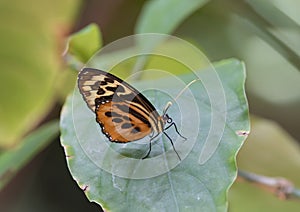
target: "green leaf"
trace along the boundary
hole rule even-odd
[[[190,86],[177,100],[169,110],[168,113],[177,125],[180,133],[187,137],[186,141],[182,140],[172,128],[167,131],[168,135],[172,138],[176,149],[182,159],[181,162],[174,152],[170,143],[163,134],[157,141],[152,141],[152,150],[149,158],[140,160],[147,152],[149,147],[149,137],[137,142],[132,142],[125,145],[109,142],[101,132],[100,128],[95,121],[95,114],[88,109],[77,89],[69,97],[65,103],[61,117],[61,142],[65,149],[68,165],[73,177],[84,191],[90,201],[96,202],[109,211],[183,211],[187,210],[196,211],[227,211],[227,192],[236,177],[236,155],[249,131],[248,107],[244,89],[245,73],[244,65],[239,61],[232,59],[216,63],[216,71],[209,69],[198,72],[201,79]],[[178,94],[182,89],[177,77],[167,77],[154,80],[145,80],[133,83],[135,88],[156,88],[149,90],[144,90],[143,94],[153,103],[160,113],[171,96]],[[214,97],[203,80],[209,76],[214,76],[210,73],[216,73],[224,90],[226,104],[217,98],[215,106],[210,98]],[[211,126],[214,119],[219,120],[225,115],[224,131],[215,132]],[[217,146],[210,146],[216,141],[207,142],[210,135],[221,134],[220,142]],[[195,74],[178,75],[183,82],[189,82],[195,78]],[[215,147],[214,151],[203,160],[201,153],[203,149],[211,150]]]
[[[160,33],[171,34],[184,20],[186,18],[190,15],[196,10],[206,3],[209,0],[193,0],[186,3],[185,1],[177,0],[155,0],[147,2],[142,11],[137,24],[135,31],[137,33]]]
[[[69,1],[55,1],[47,2],[35,0],[26,0],[21,2],[7,1],[1,1],[0,4],[0,61],[1,65],[0,80],[0,139],[0,148],[7,148],[12,146],[19,142],[24,135],[37,125],[53,105],[53,100],[56,93],[55,87],[57,74],[61,64],[59,59],[62,52],[58,52],[59,42],[62,38],[61,32],[66,29],[74,13],[77,4],[73,1],[71,5]],[[65,28],[62,30],[62,24]]]
[[[85,63],[99,50],[102,45],[101,34],[100,30],[96,24],[90,24],[83,29],[70,36],[68,44],[68,53],[76,58],[83,63]]]
[[[39,152],[45,147],[58,135],[59,129],[58,121],[52,121],[42,126],[24,138],[20,144],[12,149],[11,149],[0,154],[0,189],[4,187],[9,180],[30,160]]]

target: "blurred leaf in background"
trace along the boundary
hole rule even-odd
[[[2,69],[0,73],[0,99],[1,103],[0,110],[0,147],[5,148],[11,147],[19,142],[22,137],[36,126],[48,113],[55,102],[55,97],[57,93],[56,81],[62,68],[62,54],[65,36],[70,30],[74,20],[79,1],[72,0],[62,1],[45,1],[27,0],[16,3],[12,1],[1,1],[0,6],[1,21],[0,22],[0,56],[0,63]]]
[[[179,25],[182,22],[190,15],[206,3],[209,0],[194,0],[186,4],[186,2],[179,0],[156,0],[154,1],[150,1],[145,4],[142,10],[135,28],[136,33],[160,33],[171,34]]]
[[[57,113],[54,107],[61,97],[60,86],[61,80],[60,76],[64,71],[62,55],[66,36],[72,29],[77,12],[80,5],[80,0],[52,1],[45,1],[27,0],[18,2],[12,1],[1,1],[0,4],[0,62],[2,69],[0,73],[0,176],[0,186],[2,190],[6,183],[24,166],[48,145],[53,142],[58,134]],[[5,198],[1,199],[1,211],[7,211],[3,203],[10,203],[10,196],[5,194]],[[74,84],[74,80],[66,79],[63,85]],[[21,207],[21,205],[11,203],[10,207]],[[20,186],[21,193],[25,191],[23,186]],[[56,118],[56,121],[49,123],[46,122]],[[51,110],[53,114],[48,114]],[[18,203],[18,198],[14,200]]]
[[[251,121],[252,125],[251,133],[247,140],[247,141],[239,153],[238,158],[238,165],[240,169],[267,176],[278,177],[284,177],[290,180],[296,188],[300,188],[300,150],[296,141],[284,130],[274,122],[272,121],[256,117],[252,117]],[[254,211],[272,211],[276,212],[287,211],[299,211],[299,200],[280,200],[267,191],[248,182],[241,182],[239,181],[234,184],[229,193],[230,207],[230,211],[243,211],[247,212]]]
[[[57,121],[52,121],[35,130],[35,131],[24,138],[20,144],[16,147],[8,151],[3,152],[0,156],[0,174],[1,178],[0,183],[0,190],[6,185],[17,172],[39,152],[48,145],[52,141],[53,141],[58,134],[59,130],[58,129],[58,125]]]
[[[69,39],[67,46],[67,51],[65,54],[71,55],[75,57],[74,60],[76,60],[82,62],[83,64],[87,63],[90,58],[99,50],[102,45],[101,33],[97,25],[95,24],[90,24],[90,25],[79,31],[70,36]]]
[[[176,30],[175,35],[186,37],[201,45],[202,49],[210,59],[215,60],[230,57],[237,57],[245,62],[247,69],[247,77],[246,86],[251,112],[275,120],[279,123],[298,140],[300,140],[300,134],[298,129],[300,124],[300,91],[300,77],[299,73],[300,67],[300,48],[299,44],[300,30],[300,16],[298,12],[300,2],[291,0],[285,1],[272,0],[266,1],[249,0],[245,1],[231,0],[226,1],[218,0],[211,1],[194,13]]]

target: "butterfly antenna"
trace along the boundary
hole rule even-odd
[[[188,83],[178,94],[174,99],[173,102],[177,102],[175,101],[185,92],[188,87],[189,87],[194,83],[201,80],[200,78],[196,79],[195,79]],[[163,111],[163,115],[166,115],[167,111],[173,103],[170,101],[169,101],[165,107]]]
[[[163,116],[165,116],[167,112],[167,111],[169,108],[173,103],[170,101],[168,102],[167,103],[167,104],[164,109],[163,112]]]
[[[187,88],[188,90],[188,86],[189,87],[194,83],[201,80],[200,78],[196,79],[195,79],[188,83],[179,93],[176,97],[175,96],[174,102],[184,93]]]

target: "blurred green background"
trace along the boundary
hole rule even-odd
[[[0,73],[0,187],[0,211],[100,211],[100,206],[88,202],[84,194],[70,175],[66,165],[64,153],[59,141],[57,123],[62,105],[66,96],[75,86],[76,72],[67,67],[62,56],[68,36],[91,23],[97,23],[101,30],[104,45],[117,39],[135,33],[137,25],[146,14],[147,8],[152,1],[133,1],[117,0],[113,1],[95,0],[51,0],[33,0],[15,1],[1,0],[0,5],[0,62],[2,69]],[[299,131],[300,121],[300,26],[299,1],[293,0],[244,0],[214,0],[202,2],[199,7],[190,10],[176,26],[173,34],[189,41],[202,49],[211,61],[234,57],[244,61],[247,69],[247,77],[246,87],[252,121],[252,131],[239,155],[238,166],[242,169],[264,175],[286,177],[300,188],[300,154],[299,147],[300,135]],[[299,200],[280,201],[269,193],[244,182],[234,184],[229,195],[229,211],[299,211],[300,207]],[[153,21],[163,21],[170,25],[174,24],[166,6],[153,15]],[[28,156],[23,152],[31,152]]]

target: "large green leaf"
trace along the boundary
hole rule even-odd
[[[145,142],[135,142],[124,145],[120,144],[115,144],[108,142],[95,121],[95,115],[87,107],[77,89],[69,97],[65,103],[61,117],[61,142],[65,149],[68,165],[73,177],[84,191],[89,199],[102,205],[106,209],[112,211],[181,211],[185,210],[198,211],[227,211],[227,192],[236,176],[236,155],[249,131],[248,108],[244,90],[245,74],[244,64],[234,59],[220,62],[216,64],[216,72],[222,85],[225,96],[226,104],[217,98],[216,106],[211,99],[214,95],[208,92],[204,82],[198,81],[189,87],[169,110],[169,114],[177,124],[180,132],[188,138],[185,142],[179,138],[173,128],[167,131],[175,143],[175,147],[182,159],[180,162],[165,136],[160,137],[158,141],[153,142],[150,157],[144,160],[140,160],[148,150],[149,144],[149,138],[144,138]],[[138,88],[149,87],[156,89],[144,92],[147,98],[161,111],[168,100],[169,96],[178,93],[181,89],[177,81],[170,76],[153,81],[147,79],[133,85]],[[214,152],[203,160],[200,155],[201,151],[214,143],[216,141],[206,142],[211,134],[221,134],[221,138]],[[223,115],[227,116],[223,131],[216,132],[212,130],[213,121],[222,119]],[[215,70],[209,69],[198,72],[200,78],[204,78]],[[196,77],[192,74],[181,75],[181,79],[187,82]],[[218,109],[214,114],[212,106]]]

